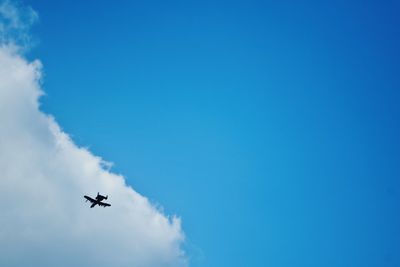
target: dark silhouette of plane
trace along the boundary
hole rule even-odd
[[[103,201],[101,200],[108,199],[108,196],[103,196],[98,193],[96,197],[96,199],[94,199],[86,195],[84,197],[86,200],[86,202],[89,201],[93,204],[89,207],[92,208],[96,205],[103,206],[103,207],[107,207],[112,206],[109,204],[104,202],[100,202]]]

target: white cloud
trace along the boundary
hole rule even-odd
[[[126,185],[123,177],[112,173],[105,169],[101,158],[93,155],[88,150],[76,146],[70,138],[60,128],[53,118],[40,111],[38,101],[41,94],[40,84],[41,66],[39,61],[29,62],[20,55],[17,44],[21,39],[9,39],[13,34],[9,31],[19,31],[25,34],[31,20],[24,24],[17,9],[7,1],[0,5],[0,106],[0,202],[2,206],[0,217],[0,266],[77,266],[137,266],[187,266],[186,259],[181,248],[184,238],[179,217],[168,218],[158,210],[145,198]],[[84,194],[96,195],[97,191],[110,195],[109,201],[113,205],[109,208],[97,208],[90,209],[83,199]],[[22,41],[28,40],[24,36]]]

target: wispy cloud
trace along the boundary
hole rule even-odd
[[[185,266],[187,263],[181,247],[184,237],[179,218],[166,216],[151,204],[146,198],[135,191],[125,183],[124,177],[110,172],[101,158],[78,146],[61,129],[54,118],[40,111],[38,102],[41,94],[40,82],[41,64],[38,60],[29,63],[14,47],[29,46],[29,28],[37,18],[37,14],[32,9],[19,7],[6,0],[0,4],[0,178],[0,197],[3,207],[0,219],[0,266],[143,266]],[[111,208],[99,208],[89,209],[83,198],[84,193],[96,195],[97,191],[110,195]]]
[[[25,49],[29,48],[32,44],[31,36],[29,32],[31,27],[38,19],[38,15],[33,9],[29,7],[21,6],[8,0],[0,1],[0,40],[1,44],[13,45],[21,49]]]

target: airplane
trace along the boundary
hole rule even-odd
[[[84,195],[84,197],[86,200],[86,202],[89,201],[93,204],[89,207],[92,208],[96,205],[103,206],[103,207],[107,207],[112,206],[109,204],[104,202],[100,202],[103,201],[101,200],[108,199],[108,196],[103,196],[98,193],[96,197],[96,199],[94,199],[86,195]]]

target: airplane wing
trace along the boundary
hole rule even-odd
[[[94,199],[90,197],[85,195],[84,197],[86,200],[91,202],[92,203],[97,201],[95,200]]]
[[[112,205],[107,203],[101,202],[100,202],[97,204],[104,207],[108,207]]]

